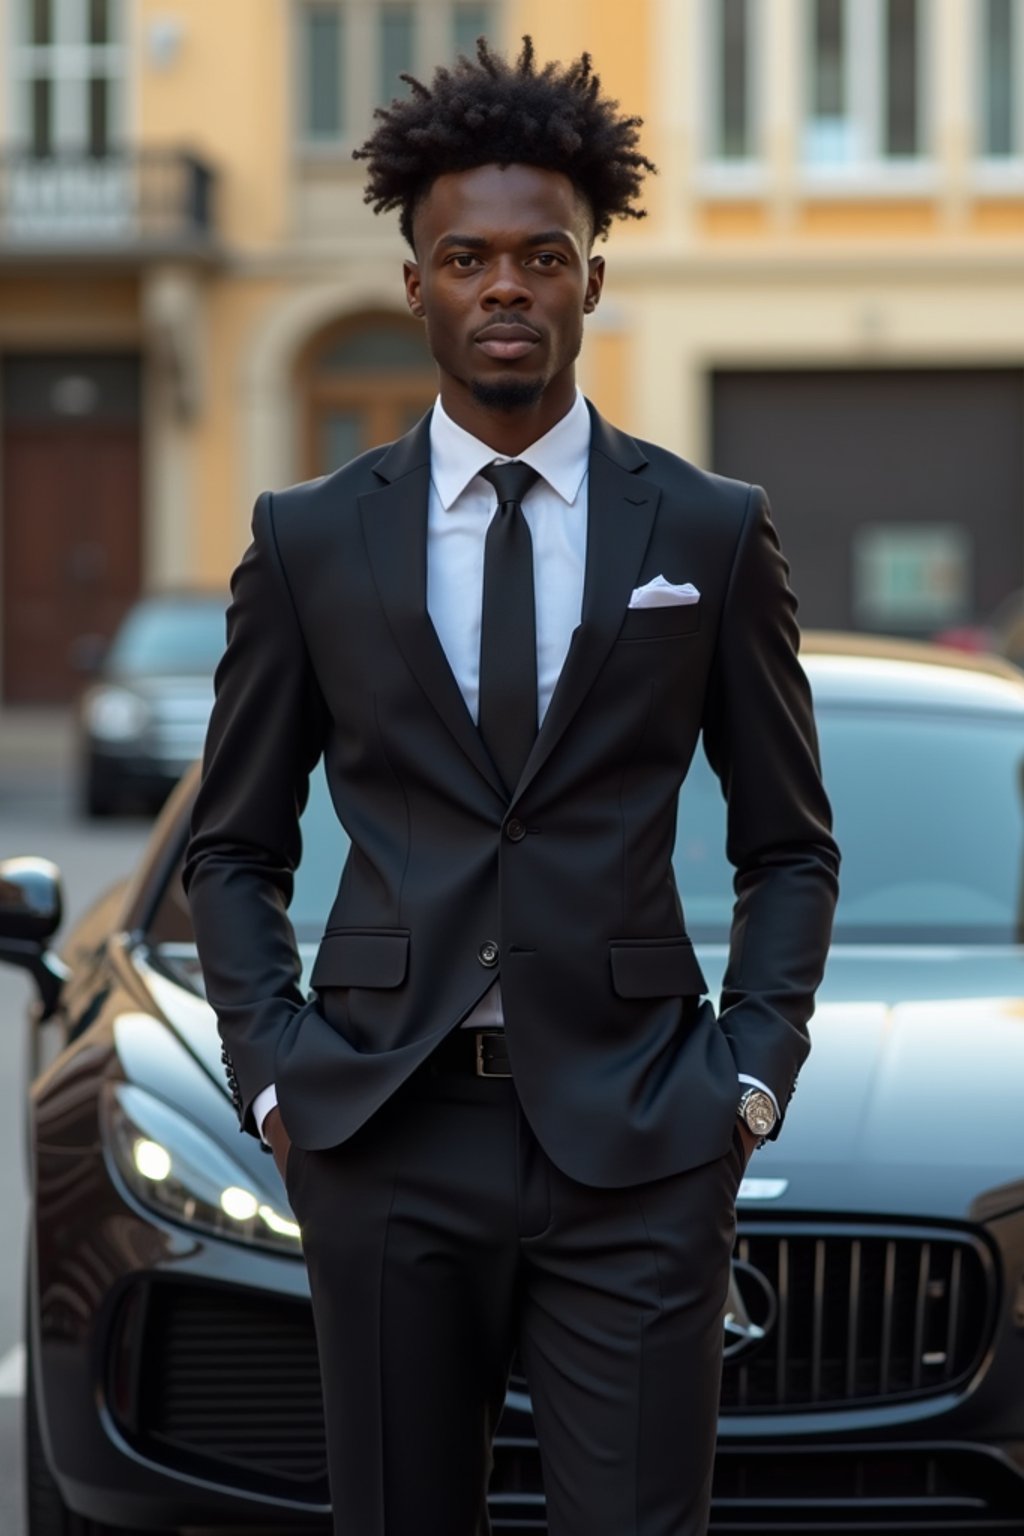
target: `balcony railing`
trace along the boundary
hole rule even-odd
[[[19,149],[0,149],[0,258],[27,251],[71,255],[101,252],[138,257],[174,255],[213,256],[217,245],[214,226],[214,171],[190,152],[160,149],[131,150],[97,158],[68,150],[43,159]]]

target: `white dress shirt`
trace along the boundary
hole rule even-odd
[[[478,717],[480,653],[485,535],[498,504],[494,487],[479,474],[487,465],[509,461],[454,422],[437,399],[430,421],[431,476],[427,520],[427,611],[474,723]],[[539,478],[526,493],[521,506],[533,539],[538,687],[538,722],[543,721],[582,609],[586,548],[591,415],[579,390],[571,409],[551,430],[515,457],[537,471]],[[503,1024],[500,984],[496,981],[463,1022],[463,1028],[500,1028]],[[256,1095],[252,1113],[261,1132],[267,1114],[277,1101],[273,1083]],[[757,1080],[741,1075],[740,1081],[764,1088]]]

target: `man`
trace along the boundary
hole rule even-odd
[[[404,266],[408,308],[424,320],[441,381],[439,403],[411,433],[318,481],[258,498],[251,545],[237,573],[186,874],[201,956],[243,1127],[269,1140],[302,1228],[321,1361],[335,1530],[352,1536],[469,1536],[485,1530],[490,1441],[517,1346],[532,1389],[551,1536],[692,1536],[706,1530],[736,1191],[754,1142],[777,1129],[808,1046],[807,1026],[829,939],[838,868],[787,576],[762,491],[719,479],[611,427],[577,395],[573,365],[605,274],[592,243],[633,206],[648,163],[636,148],[637,124],[603,96],[588,61],[537,71],[529,39],[512,66],[486,48],[389,108],[363,151],[376,210],[397,207],[414,255]],[[730,959],[717,1020],[686,930],[671,870],[677,795],[700,735],[725,792],[737,894]],[[304,1000],[287,909],[308,775],[320,757],[352,845]]]

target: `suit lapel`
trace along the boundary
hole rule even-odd
[[[476,768],[504,800],[506,792],[469,712],[426,608],[426,538],[430,477],[429,473],[429,414],[408,435],[394,444],[374,468],[384,482],[382,488],[359,497],[361,520],[373,578],[395,640],[405,660],[437,712]]]
[[[608,425],[591,406],[592,430],[588,492],[587,542],[582,613],[547,712],[513,796],[513,803],[523,794],[566,731],[592,685],[620,629],[648,544],[660,496],[659,488],[636,472],[647,462],[636,442]]]
[[[634,440],[615,430],[591,407],[592,429],[588,491],[587,545],[582,613],[547,712],[512,799],[518,800],[551,754],[586,697],[620,629],[651,534],[660,495],[658,487],[638,473],[648,462]],[[407,435],[391,446],[374,468],[383,486],[359,498],[360,514],[373,578],[395,641],[428,698],[471,762],[504,800],[507,794],[468,710],[426,608],[426,538],[430,478],[428,413]]]

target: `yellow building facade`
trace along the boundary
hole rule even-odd
[[[1024,579],[1024,4],[1014,0],[407,0],[0,0],[0,624],[6,700],[65,698],[75,683],[67,655],[79,636],[108,633],[137,590],[183,585],[223,586],[246,541],[250,507],[259,490],[316,474],[416,419],[434,387],[420,332],[405,312],[397,220],[374,217],[362,202],[363,171],[350,155],[401,67],[425,74],[483,30],[507,50],[530,31],[542,58],[591,51],[608,90],[644,118],[643,145],[660,169],[647,188],[648,219],[616,229],[606,248],[609,278],[581,360],[582,387],[621,426],[715,468],[768,484],[809,621],[923,634],[978,618]]]

